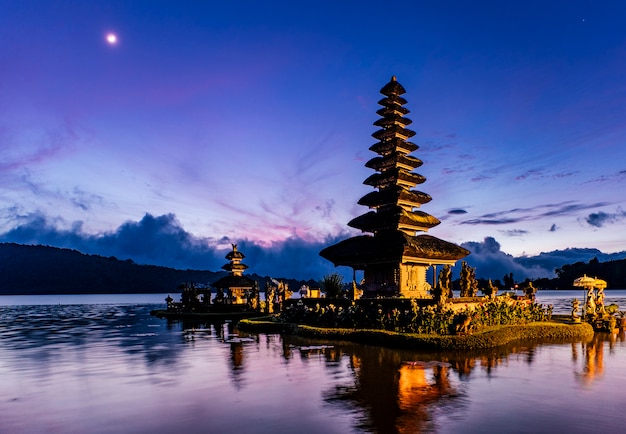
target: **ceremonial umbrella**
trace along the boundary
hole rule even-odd
[[[595,278],[594,287],[598,289],[606,289],[607,285],[607,282],[604,280]]]
[[[596,279],[583,275],[583,276],[578,278],[574,280],[573,285],[574,286],[588,288],[593,288],[596,282]]]

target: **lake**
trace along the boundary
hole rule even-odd
[[[525,342],[476,353],[430,353],[402,351],[342,342],[325,342],[287,336],[239,333],[233,325],[171,322],[149,316],[150,310],[163,307],[166,294],[51,296],[0,296],[0,433],[362,433],[486,433],[578,433],[623,431],[626,424],[626,340],[624,334],[597,334],[591,342]],[[538,302],[555,305],[555,313],[569,313],[571,298],[585,299],[582,291],[539,291]],[[606,291],[606,304],[616,303],[626,311],[626,289]]]

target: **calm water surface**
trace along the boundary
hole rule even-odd
[[[527,342],[479,353],[427,353],[400,351],[340,342],[322,342],[277,335],[239,333],[231,324],[172,323],[149,316],[149,310],[162,307],[164,295],[82,296],[78,299],[65,296],[0,297],[0,433],[333,433],[368,432],[395,433],[481,433],[485,432],[552,433],[621,432],[626,425],[626,345],[624,335],[599,334],[590,342],[543,343]],[[583,291],[538,293],[539,302],[555,305],[555,312],[568,313],[571,298],[584,296]],[[606,301],[626,310],[626,291],[607,291]]]

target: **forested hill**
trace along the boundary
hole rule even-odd
[[[120,260],[116,258],[84,254],[75,250],[57,248],[46,246],[36,246],[7,243],[0,243],[0,295],[19,294],[66,294],[147,293],[176,293],[178,285],[185,282],[192,282],[202,284],[209,284],[226,275],[225,271],[216,272],[201,270],[179,270],[160,266],[146,265],[139,265],[130,260]],[[313,280],[303,281],[283,278],[275,276],[277,280],[285,281],[294,292],[304,284],[318,287],[319,283]],[[251,273],[249,277],[258,281],[260,289],[264,290],[266,281],[271,278],[267,276],[263,277]]]
[[[115,258],[83,254],[77,251],[44,246],[33,246],[8,243],[0,243],[0,294],[52,294],[101,293],[161,293],[174,292],[179,283],[188,281],[200,283],[212,282],[227,273],[195,270],[177,270],[160,266],[138,265],[131,260],[122,261]]]
[[[602,279],[608,282],[608,289],[626,289],[626,259],[615,260],[600,262],[595,258],[586,263],[584,262],[577,262],[573,264],[565,265],[555,270],[558,277],[551,279],[539,279],[535,281],[537,287],[548,289],[572,289],[573,281],[577,278],[585,275]]]

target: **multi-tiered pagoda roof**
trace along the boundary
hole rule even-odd
[[[242,274],[249,267],[241,262],[245,257],[245,255],[237,249],[237,244],[232,244],[232,250],[224,257],[230,261],[221,267],[230,273],[213,283],[213,287],[220,288],[240,287],[243,288],[252,288],[254,284],[254,280]]]
[[[406,127],[413,122],[404,116],[410,112],[404,106],[407,102],[402,96],[406,89],[393,77],[380,91],[384,97],[377,103],[383,107],[376,112],[382,117],[373,124],[379,128],[371,135],[378,141],[368,149],[378,154],[364,165],[376,171],[363,182],[376,189],[362,197],[357,203],[369,207],[370,211],[351,220],[347,225],[373,235],[356,236],[320,251],[320,255],[338,265],[346,265],[361,270],[372,264],[391,262],[422,264],[452,264],[470,253],[466,249],[429,235],[415,236],[416,232],[425,232],[441,223],[436,217],[417,209],[431,201],[431,196],[414,188],[418,185],[424,183],[427,178],[413,171],[423,165],[422,161],[410,154],[418,149],[417,145],[408,141],[416,133]]]

